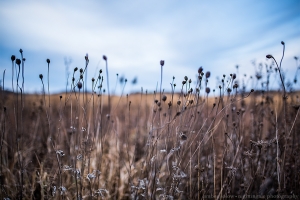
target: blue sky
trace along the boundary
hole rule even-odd
[[[102,54],[108,57],[110,88],[114,91],[116,80],[116,73],[127,78],[126,92],[139,91],[141,87],[153,92],[160,81],[160,60],[165,60],[165,65],[163,69],[163,88],[170,91],[170,83],[175,75],[175,82],[179,86],[185,75],[195,80],[197,69],[201,66],[212,74],[208,85],[212,88],[219,86],[216,77],[220,77],[224,74],[236,73],[235,65],[239,65],[239,74],[255,75],[255,69],[251,61],[266,63],[266,54],[271,54],[279,61],[282,54],[281,40],[286,43],[286,51],[282,66],[287,78],[292,81],[296,71],[296,63],[293,56],[300,56],[300,1],[246,0],[240,1],[236,0],[224,1],[219,0],[205,1],[180,1],[176,0],[132,1],[10,1],[0,0],[0,71],[2,80],[2,73],[6,68],[5,89],[11,89],[11,63],[10,58],[13,54],[20,58],[19,49],[23,49],[26,60],[25,67],[25,92],[40,92],[42,87],[39,78],[39,74],[47,74],[47,58],[51,59],[50,70],[50,89],[52,93],[65,90],[66,84],[66,75],[65,58],[72,60],[68,71],[72,72],[74,67],[84,68],[85,64],[84,56],[88,53],[90,62],[88,68],[88,76],[90,80],[100,68],[105,71],[105,63],[102,59]],[[134,86],[130,82],[134,77],[138,77],[138,83]],[[274,89],[278,87],[278,81],[273,80]],[[115,92],[119,93],[121,89],[120,84]],[[297,85],[299,89],[300,80]]]

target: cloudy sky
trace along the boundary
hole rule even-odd
[[[160,60],[165,60],[165,65],[163,69],[163,88],[170,91],[170,83],[175,75],[175,82],[179,86],[185,75],[195,80],[197,69],[201,66],[212,74],[209,84],[212,89],[218,85],[217,78],[225,74],[236,73],[236,65],[239,65],[239,74],[255,75],[257,68],[251,63],[271,63],[265,59],[266,54],[272,54],[276,59],[280,60],[282,53],[281,41],[285,41],[286,47],[285,56],[282,66],[287,78],[293,81],[297,67],[294,56],[300,57],[300,0],[279,1],[267,0],[236,0],[224,1],[220,0],[200,1],[159,0],[147,1],[23,1],[8,1],[0,0],[0,67],[1,77],[6,68],[5,81],[5,89],[11,89],[11,54],[20,57],[19,48],[23,49],[26,60],[25,67],[25,92],[40,92],[42,87],[39,78],[39,74],[47,74],[47,58],[51,59],[50,70],[50,89],[52,93],[65,90],[66,84],[66,60],[69,65],[69,71],[72,72],[74,67],[85,68],[84,56],[88,53],[90,62],[88,68],[88,76],[89,80],[101,69],[105,70],[105,63],[101,56],[106,55],[108,59],[110,87],[113,92],[116,84],[116,73],[127,78],[126,92],[138,91],[142,87],[152,92],[160,81]],[[130,84],[135,76],[138,81],[136,85]],[[273,80],[273,86],[278,88],[278,80]],[[119,84],[116,88],[117,93],[122,90]]]

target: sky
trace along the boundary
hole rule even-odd
[[[125,87],[125,93],[136,92],[142,90],[151,92],[159,88],[161,71],[160,60],[164,60],[162,88],[168,91],[172,90],[170,84],[175,76],[174,84],[181,85],[184,76],[188,76],[195,84],[198,67],[202,66],[205,72],[210,70],[211,74],[208,84],[211,89],[217,88],[224,73],[228,77],[230,73],[237,73],[241,80],[254,76],[259,69],[259,63],[268,64],[272,62],[266,59],[266,54],[272,54],[279,62],[282,55],[282,48],[281,41],[285,41],[285,54],[282,64],[282,71],[285,75],[287,81],[293,81],[300,59],[296,63],[294,56],[300,57],[300,0],[277,1],[269,0],[234,0],[186,1],[172,0],[134,1],[130,0],[118,1],[60,1],[56,0],[48,1],[20,1],[12,0],[8,1],[0,0],[0,79],[2,84],[5,69],[4,88],[10,91],[12,75],[11,54],[20,57],[19,49],[22,48],[25,59],[25,92],[41,92],[42,85],[38,74],[42,74],[47,78],[47,58],[51,59],[49,76],[51,94],[66,90],[68,72],[70,82],[74,67],[85,68],[85,55],[88,54],[89,60],[87,75],[91,86],[91,77],[97,78],[99,69],[103,70],[104,80],[103,87],[106,88],[106,77],[105,62],[102,58],[103,54],[107,56],[110,87],[111,93],[121,94],[122,87],[116,76],[125,77],[128,81]],[[259,90],[261,84],[254,79],[248,86]],[[280,84],[279,80],[274,79],[271,87],[278,88]],[[293,87],[300,89],[300,80]],[[131,83],[137,76],[137,84]],[[265,67],[261,72],[266,76]],[[76,78],[80,75],[77,71]]]

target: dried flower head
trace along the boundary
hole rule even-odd
[[[21,64],[21,60],[20,59],[16,59],[16,64],[19,65]]]
[[[208,87],[206,87],[206,90],[205,90],[208,95],[210,92],[210,88]]]
[[[22,55],[23,51],[21,48],[19,51]]]
[[[166,61],[162,60],[160,62],[161,67],[162,66],[164,66],[164,62]]]
[[[281,43],[282,45],[286,45],[285,44],[282,40]]]
[[[107,61],[107,58],[104,54],[103,56],[103,60]]]
[[[200,75],[203,71],[203,67],[201,67],[203,66],[199,67],[198,72]]]
[[[163,101],[165,102],[167,100],[167,96],[165,95],[163,95],[162,100]]]
[[[39,77],[42,81],[43,78],[43,75],[41,74],[40,73]]]
[[[83,83],[79,82],[77,84],[78,89],[80,90],[82,88],[82,84]]]
[[[75,67],[74,70],[75,73],[78,69],[78,67]]]
[[[46,61],[49,65],[50,63],[50,59],[46,59]]]
[[[211,74],[210,71],[207,71],[205,75],[207,79],[208,78],[209,78]]]
[[[233,81],[235,78],[236,80],[236,76],[235,72],[232,76]]]
[[[15,55],[12,55],[11,57],[11,61],[15,61]]]
[[[269,54],[265,56],[267,57],[265,58],[271,59],[273,56]]]
[[[86,53],[85,60],[88,61],[89,60],[88,57],[88,53]]]

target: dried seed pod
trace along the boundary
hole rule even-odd
[[[203,66],[199,67],[198,72],[200,75],[203,71],[203,67],[201,67]]]
[[[78,89],[80,90],[82,88],[82,84],[83,83],[79,82],[77,84]]]
[[[210,88],[208,87],[206,87],[206,90],[205,90],[208,95],[210,92]]]
[[[207,71],[205,75],[207,79],[208,78],[209,78],[211,74],[210,71]]]

